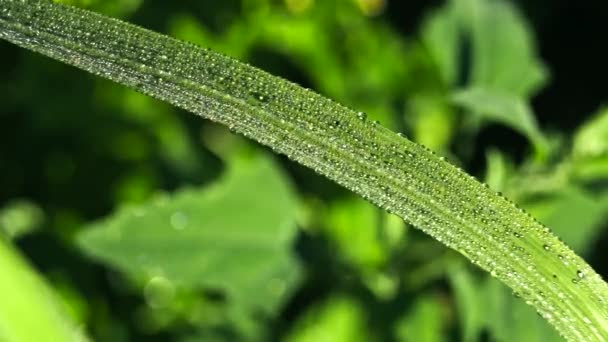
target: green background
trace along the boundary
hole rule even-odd
[[[320,176],[221,127],[117,85],[0,41],[0,303],[0,340],[37,341],[40,336],[108,341],[529,341],[559,341],[557,334],[533,311],[496,280],[398,218],[380,210]],[[227,1],[75,0],[62,2],[94,10],[219,51],[305,86],[358,110],[438,152],[516,202],[549,227],[606,278],[608,274],[608,114],[606,89],[608,50],[602,43],[608,19],[608,2],[473,0],[417,1],[377,0],[231,0]]]

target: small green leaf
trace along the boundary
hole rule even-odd
[[[25,200],[17,200],[7,204],[6,206],[0,209],[0,232],[10,239],[15,239],[32,232],[39,228],[44,218],[44,214],[40,208],[33,203]]]
[[[575,134],[573,144],[573,155],[578,158],[583,157],[596,157],[608,154],[608,107],[600,110],[598,112],[594,117],[579,128]]]

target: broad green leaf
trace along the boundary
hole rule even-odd
[[[501,0],[452,0],[429,17],[423,25],[421,34],[423,42],[434,59],[445,84],[454,91],[453,98],[457,104],[478,115],[483,120],[500,123],[513,128],[528,137],[542,155],[546,148],[544,138],[538,129],[533,114],[528,105],[529,98],[547,81],[547,70],[537,57],[531,31],[520,14],[510,2]]]
[[[61,303],[53,292],[35,272],[7,242],[0,237],[0,340],[8,342],[43,341],[84,341],[85,337],[81,333],[68,318]]]
[[[447,4],[436,10],[422,23],[421,32],[421,39],[435,62],[441,76],[442,80],[446,86],[451,87],[457,86],[460,69],[460,60],[462,57],[462,47],[461,40],[463,27],[457,11],[457,2],[448,2]]]
[[[495,122],[500,122],[518,131],[523,135],[527,137],[540,148],[545,149],[546,143],[542,134],[539,130],[536,122],[529,106],[525,101],[520,98],[504,92],[494,91],[482,87],[478,88],[471,88],[454,92],[452,99],[454,103],[477,115]]]
[[[182,190],[168,197],[162,196],[138,207],[124,208],[106,219],[87,227],[78,237],[79,244],[86,253],[99,260],[130,274],[147,276],[151,279],[145,290],[146,298],[152,303],[166,301],[173,288],[210,288],[224,291],[229,303],[245,308],[249,311],[262,311],[271,316],[288,295],[299,275],[299,266],[291,254],[290,247],[296,231],[295,220],[295,199],[289,184],[273,163],[265,158],[257,157],[250,161],[240,161],[232,163],[225,177],[218,183],[207,188]]]
[[[499,0],[466,0],[462,2],[463,25],[469,26],[464,30],[470,30],[472,56],[470,85],[476,87],[482,87],[492,90],[505,92],[526,99],[535,93],[547,80],[547,70],[538,57],[535,47],[531,29],[511,2]],[[451,0],[455,2],[461,2],[458,0]]]
[[[470,65],[470,74],[464,76],[468,86],[485,88],[489,90],[502,92],[525,99],[532,95],[547,81],[547,70],[539,59],[535,48],[531,30],[521,15],[510,2],[501,0],[452,0],[435,12],[423,23],[421,35],[424,43],[435,60],[446,84],[451,87],[457,87],[462,66],[466,63]]]
[[[222,124],[275,150],[352,190],[378,206],[394,213],[470,259],[473,263],[490,272],[518,293],[566,338],[575,342],[583,339],[600,341],[608,337],[608,284],[586,263],[545,227],[511,202],[430,151],[366,118],[366,114],[353,111],[299,86],[219,54],[113,19],[90,12],[39,0],[1,0],[0,37],[16,44],[39,52],[126,85]],[[195,247],[191,244],[177,247],[177,251]]]

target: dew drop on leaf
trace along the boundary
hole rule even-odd
[[[176,230],[182,230],[186,228],[188,224],[188,217],[183,213],[179,211],[177,211],[170,216],[170,223],[172,227]]]
[[[155,276],[150,279],[144,288],[144,297],[146,301],[146,304],[152,308],[160,308],[165,307],[170,304],[173,299],[175,295],[175,288],[172,282],[166,278],[161,276]]]

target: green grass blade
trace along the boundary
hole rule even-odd
[[[4,39],[125,85],[225,125],[235,131],[272,148],[277,152],[313,169],[385,209],[398,215],[465,256],[506,284],[531,305],[565,337],[572,341],[605,341],[608,337],[608,285],[593,270],[545,227],[509,201],[426,149],[370,121],[366,117],[299,86],[222,55],[98,14],[45,1],[25,0],[0,0],[0,37]]]
[[[66,314],[54,294],[38,276],[11,247],[9,243],[0,238],[0,340],[9,342],[32,341],[85,341],[85,339],[67,318]]]

